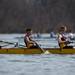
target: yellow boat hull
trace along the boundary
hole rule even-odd
[[[40,49],[33,49],[21,48],[2,48],[4,49],[0,49],[0,54],[42,54],[48,51],[50,54],[75,54],[75,49],[62,49],[62,50],[58,48],[48,48],[43,50],[45,51],[43,51]]]

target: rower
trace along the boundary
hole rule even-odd
[[[32,30],[30,29],[26,29],[25,37],[24,38],[24,42],[27,48],[38,48],[38,47],[37,43],[33,40],[32,40],[31,36],[32,34]]]
[[[58,39],[58,43],[60,48],[62,49],[66,49],[73,48],[73,46],[72,46],[67,45],[71,43],[70,42],[68,38],[67,36],[66,38],[66,34],[67,28],[66,26],[61,26],[59,30]]]

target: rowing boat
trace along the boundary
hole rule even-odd
[[[0,49],[0,54],[43,54],[44,52],[40,49],[33,49],[21,48],[2,48],[4,49]],[[59,48],[46,48],[43,50],[51,52],[49,53],[52,54],[50,53],[55,54],[75,54],[75,49],[62,49],[62,50]]]

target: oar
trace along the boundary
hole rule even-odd
[[[45,54],[49,54],[51,53],[47,50],[45,50],[42,48],[41,47],[36,41],[36,45],[40,48],[38,49],[42,49],[40,50]]]
[[[65,43],[67,44],[74,43],[75,43],[75,41],[66,41]]]
[[[13,43],[4,41],[0,40],[0,42],[11,44],[15,44]]]
[[[14,47],[17,47],[18,46],[18,42],[14,42],[14,43],[0,40],[0,42],[7,43],[7,44],[14,44],[15,46]],[[22,46],[25,47],[24,45],[19,44],[19,46]],[[17,43],[15,44],[15,43]]]
[[[1,46],[0,44],[0,48],[7,46],[9,45],[5,45]]]

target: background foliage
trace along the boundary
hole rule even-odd
[[[75,0],[0,0],[0,33],[24,33],[26,28],[31,28],[35,31],[33,32],[44,32],[42,33],[46,32],[57,31],[57,28],[61,25],[67,25],[68,29],[72,29],[73,32],[75,32],[75,28],[74,30],[75,26]]]

